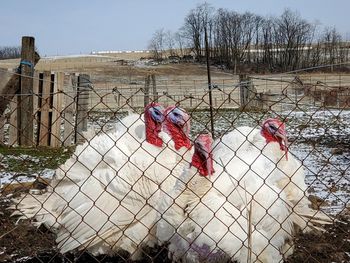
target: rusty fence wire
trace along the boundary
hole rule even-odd
[[[164,82],[147,77],[143,83],[98,85],[84,75],[43,73],[33,74],[34,86],[33,94],[17,94],[10,100],[1,120],[0,187],[0,261],[5,262],[288,262],[350,262],[349,206],[350,192],[350,76],[327,75],[243,76],[239,79],[213,82],[213,119],[209,113],[208,85],[202,81]],[[20,110],[24,102],[18,96],[31,96],[33,105],[31,145],[21,145],[22,130],[27,127],[19,128]],[[215,130],[211,135],[211,122]]]

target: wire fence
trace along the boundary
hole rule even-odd
[[[213,117],[209,112],[208,84],[200,80],[163,80],[150,76],[132,83],[94,83],[94,76],[57,73],[34,72],[33,77],[34,85],[33,94],[16,94],[10,102],[1,121],[0,192],[0,261],[9,262],[122,262],[126,261],[163,262],[350,262],[349,194],[350,176],[350,76],[321,74],[300,75],[244,76],[237,78],[212,81]],[[19,125],[21,103],[18,96],[32,97],[33,109],[31,124],[25,127]],[[20,147],[22,132],[27,127],[33,127],[31,147]],[[212,137],[211,123],[215,129]]]

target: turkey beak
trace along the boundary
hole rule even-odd
[[[161,114],[157,120],[159,123],[163,123],[165,119],[164,115],[162,113],[162,116]]]
[[[274,136],[278,139],[280,146],[280,148],[281,150],[286,152],[285,157],[286,155],[286,160],[288,160],[288,140],[286,135],[285,132],[280,132],[282,131],[278,130],[274,133]]]
[[[208,155],[206,159],[206,166],[208,173],[209,176],[211,176],[213,171],[213,166],[212,157],[211,153],[206,154]]]
[[[212,154],[207,151],[204,146],[200,145],[200,146],[196,148],[199,150],[203,158],[203,164],[205,161],[205,166],[207,170],[209,176],[212,175],[213,169]]]
[[[184,114],[183,120],[184,122],[182,128],[183,126],[183,130],[186,135],[188,135],[190,131],[190,118],[188,114]]]
[[[186,135],[188,135],[188,134],[190,130],[190,122],[189,118],[190,119],[188,114],[184,113],[181,117],[176,120],[176,125],[180,127],[181,127],[181,128]]]

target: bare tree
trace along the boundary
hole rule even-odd
[[[173,33],[169,30],[165,33],[165,40],[167,48],[168,53],[169,51],[170,56],[174,56],[177,55],[175,44],[175,37]]]
[[[261,58],[260,55],[260,43],[262,32],[262,25],[264,20],[263,17],[262,17],[258,15],[254,15],[252,23],[253,23],[254,31],[254,33],[251,47],[253,47],[255,51],[250,54],[251,58],[252,59],[248,62],[255,63],[257,67],[257,71],[258,71]]]
[[[190,14],[185,18],[185,22],[184,29],[185,35],[192,43],[194,51],[197,57],[201,56],[202,54],[202,44],[201,46],[202,40],[202,32],[203,30],[202,25],[202,21],[201,14],[197,11],[199,10],[191,10]]]
[[[308,48],[313,41],[314,31],[314,26],[305,20],[301,18],[297,12],[293,12],[287,8],[279,18],[275,20],[274,29],[274,40],[276,47],[275,51],[276,65],[284,71],[289,70],[293,70],[301,66],[302,58]]]
[[[152,54],[154,59],[158,60],[162,60],[165,54],[166,34],[164,30],[165,29],[160,29],[156,31],[153,36],[149,43],[148,47]]]
[[[224,62],[229,68],[234,67],[236,73],[236,69],[239,64],[243,62],[251,62],[251,49],[253,38],[255,34],[255,22],[256,16],[250,13],[241,14],[223,9],[219,9],[215,18],[215,45],[217,46],[215,54],[219,56],[220,60]]]
[[[185,18],[185,22],[183,28],[183,35],[188,38],[191,44],[197,60],[201,60],[204,55],[204,32],[206,27],[209,32],[209,38],[211,38],[212,20],[212,15],[215,9],[211,5],[205,2],[205,3],[198,5],[194,10],[193,8]]]
[[[322,53],[322,44],[320,40],[318,40],[317,43],[316,43],[312,45],[312,49],[310,53],[309,60],[309,65],[310,67],[314,67],[320,64],[321,63]]]
[[[0,47],[0,59],[6,59],[15,58],[19,58],[21,55],[21,47],[19,46],[3,46],[5,47]]]
[[[179,54],[182,58],[185,54],[185,49],[184,51],[186,43],[185,38],[183,35],[183,33],[180,28],[180,30],[175,33],[174,36],[174,40],[176,44],[177,48],[179,50]]]
[[[326,28],[322,36],[321,37],[322,41],[324,44],[324,53],[323,55],[324,59],[324,63],[329,64],[334,64],[339,62],[340,55],[341,37],[341,36],[338,31],[334,28]]]
[[[251,70],[255,67],[257,71],[286,71],[315,66],[321,63],[336,63],[346,61],[349,57],[348,43],[342,41],[340,34],[333,28],[327,28],[322,34],[318,35],[318,25],[302,18],[298,12],[287,9],[278,17],[263,17],[247,12],[243,14],[221,8],[215,11],[208,3],[204,3],[191,10],[185,18],[184,24],[175,35],[163,30],[156,31],[150,43],[155,58],[160,59],[164,56],[165,46],[169,51],[171,55],[175,55],[178,49],[181,55],[189,54],[189,50],[193,52],[197,60],[204,62],[205,31],[208,36],[209,47],[208,52],[212,62],[224,65],[235,72],[248,64]]]

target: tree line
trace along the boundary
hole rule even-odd
[[[161,29],[156,31],[149,42],[149,46],[154,58],[160,60],[170,55],[182,56],[192,54],[197,62],[203,62],[205,55],[205,32],[207,32],[209,47],[209,56],[212,63],[235,71],[244,69],[256,72],[283,72],[305,68],[314,67],[318,65],[342,63],[349,60],[349,52],[350,46],[349,42],[343,40],[341,34],[333,27],[320,28],[316,23],[312,23],[301,17],[298,12],[287,9],[279,16],[273,17],[265,17],[248,12],[240,13],[221,8],[216,10],[206,2],[189,11],[184,20],[183,26],[175,33]]]
[[[21,55],[21,47],[19,46],[3,46],[5,47],[0,47],[0,60],[3,59],[19,58]]]

